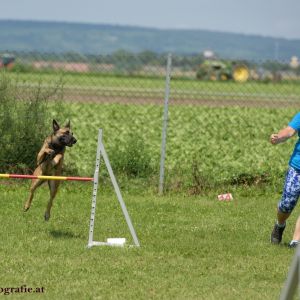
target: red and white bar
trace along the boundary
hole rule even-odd
[[[52,180],[71,181],[93,181],[94,179],[95,178],[87,177],[80,177],[62,176],[39,176],[31,175],[13,174],[0,174],[0,178],[14,178],[29,179],[33,179]]]

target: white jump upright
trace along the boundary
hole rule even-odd
[[[93,237],[96,209],[97,195],[99,180],[99,176],[101,153],[107,169],[117,197],[120,204],[121,208],[129,229],[134,242],[135,246],[139,247],[140,245],[129,215],[124,201],[123,199],[118,185],[112,169],[106,152],[102,140],[102,129],[99,129],[98,138],[96,160],[93,184],[92,202],[91,213],[89,231],[88,248],[95,246],[100,246],[104,245],[109,246],[116,246],[123,245],[113,241],[117,239],[110,239],[106,242],[93,241]]]

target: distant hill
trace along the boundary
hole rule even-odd
[[[61,52],[75,52],[89,54],[108,54],[121,49],[135,53],[148,50],[158,53],[170,52],[183,55],[199,54],[205,50],[209,49],[213,51],[218,55],[222,57],[236,59],[261,60],[273,59],[288,60],[294,55],[300,56],[300,40],[291,40],[280,38],[275,38],[252,35],[248,35],[202,30],[188,30],[170,29],[166,30],[149,28],[112,25],[54,22],[22,21],[0,20],[0,51],[31,51],[52,52],[56,53]]]

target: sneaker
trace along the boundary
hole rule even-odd
[[[296,248],[299,243],[300,245],[300,241],[298,241],[294,240],[290,242],[288,246],[290,248]]]
[[[282,239],[282,235],[285,228],[285,226],[283,227],[279,227],[277,223],[275,223],[271,236],[271,243],[274,244],[278,244],[280,243]]]

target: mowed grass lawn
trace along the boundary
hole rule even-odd
[[[35,288],[44,287],[43,299],[277,299],[283,286],[294,251],[288,248],[286,244],[291,237],[298,210],[291,216],[289,224],[286,230],[282,247],[269,244],[269,237],[275,217],[276,204],[280,195],[278,191],[268,190],[242,189],[233,191],[234,201],[225,203],[217,201],[213,192],[205,196],[188,196],[184,194],[170,194],[160,197],[150,190],[139,193],[133,193],[121,186],[127,207],[141,244],[141,248],[131,247],[120,248],[104,247],[87,248],[92,187],[90,183],[80,183],[64,182],[57,196],[49,223],[42,220],[48,196],[48,191],[46,185],[38,190],[31,209],[26,213],[22,212],[23,201],[27,197],[29,182],[1,180],[0,184],[1,224],[0,238],[1,242],[0,253],[1,264],[0,283],[1,288],[25,286]],[[126,237],[128,244],[132,243],[131,238],[113,190],[100,188],[96,215],[95,240],[104,240],[108,237]],[[36,294],[10,294],[9,299],[33,299]]]

